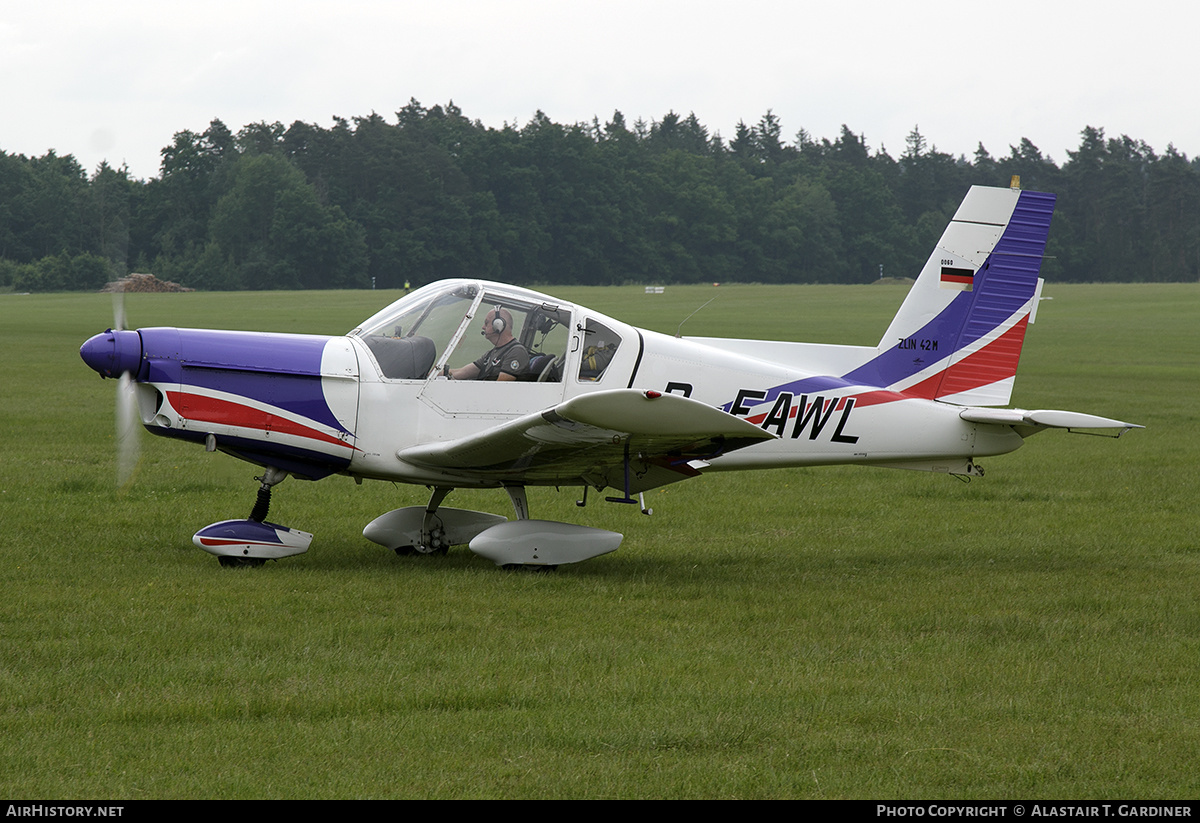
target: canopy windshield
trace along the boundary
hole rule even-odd
[[[441,372],[443,366],[457,368],[473,361],[487,350],[476,343],[475,330],[486,313],[495,308],[505,308],[513,317],[511,332],[526,348],[537,371],[519,379],[560,381],[571,315],[570,307],[537,300],[538,295],[493,284],[453,281],[427,286],[402,299],[370,318],[351,334],[364,340],[374,355],[385,377],[392,379],[423,379]]]
[[[483,294],[475,284],[439,284],[421,289],[398,301],[369,319],[351,334],[363,338],[374,355],[385,377],[393,379],[423,379],[430,375],[440,356],[452,350],[462,335]]]

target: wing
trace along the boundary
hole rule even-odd
[[[688,463],[712,458],[776,436],[712,406],[678,395],[629,389],[592,392],[465,438],[407,448],[397,453],[401,461],[454,474],[512,484],[609,486],[626,489],[626,467],[628,461],[628,490],[635,493],[699,474]]]

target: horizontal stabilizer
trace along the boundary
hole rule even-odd
[[[1144,427],[1139,425],[1094,415],[1076,412],[1059,410],[1036,410],[977,408],[966,408],[960,414],[961,419],[971,422],[1034,429],[1028,433],[1047,428],[1059,428],[1071,430],[1086,430],[1093,429],[1106,430],[1119,429],[1118,436],[1131,429]]]

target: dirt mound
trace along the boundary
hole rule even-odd
[[[113,292],[141,292],[150,293],[191,292],[195,290],[173,282],[160,280],[152,274],[142,273],[135,273],[116,281],[110,282],[100,291],[108,293]]]

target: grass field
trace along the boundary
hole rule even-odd
[[[967,484],[944,475],[862,468],[830,468],[709,476],[649,493],[653,518],[603,503],[575,508],[576,490],[530,490],[534,515],[624,531],[619,552],[549,574],[504,573],[462,548],[443,558],[400,558],[361,538],[362,525],[386,510],[425,502],[426,490],[334,477],[318,483],[286,482],[275,491],[271,518],[316,534],[310,553],[255,570],[225,570],[189,542],[197,527],[249,513],[257,467],[148,435],[134,484],[114,489],[113,381],[101,381],[77,357],[79,343],[112,323],[106,295],[0,296],[0,345],[4,368],[0,430],[0,796],[28,798],[434,798],[515,797],[1192,798],[1200,796],[1200,548],[1196,534],[1200,446],[1196,285],[1050,285],[1027,342],[1013,405],[1091,412],[1147,425],[1118,441],[1049,431],[1014,454],[983,461],[988,476]],[[901,300],[905,287],[736,287],[672,287],[653,297],[633,288],[556,290],[624,320],[671,333],[698,305],[720,296],[683,326],[686,333],[874,344]],[[343,333],[397,295],[341,293],[130,295],[130,324]],[[500,491],[454,494],[447,504],[512,514]]]

